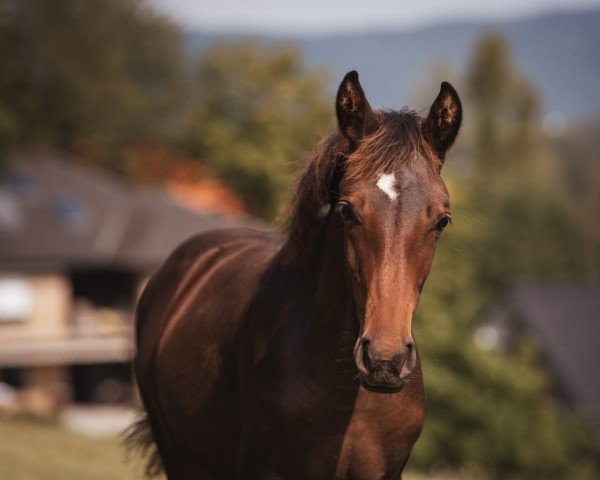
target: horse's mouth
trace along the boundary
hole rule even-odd
[[[367,390],[371,392],[388,394],[397,393],[401,391],[409,380],[400,378],[398,381],[391,384],[377,384],[369,383],[368,377],[364,375],[361,375],[360,378],[361,385]]]

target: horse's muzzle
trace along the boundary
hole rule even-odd
[[[357,344],[355,351],[355,360],[360,373],[361,382],[364,387],[371,390],[380,391],[398,391],[406,384],[408,376],[411,374],[416,364],[416,349],[413,340],[405,342],[401,349],[394,355],[389,358],[384,358],[370,339],[363,337]]]

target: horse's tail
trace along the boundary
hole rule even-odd
[[[155,441],[148,415],[144,413],[124,431],[124,439],[128,453],[135,451],[139,452],[146,461],[145,475],[149,478],[153,478],[159,476],[163,471],[163,465]]]

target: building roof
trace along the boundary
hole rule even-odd
[[[96,169],[84,167],[57,153],[27,153],[16,157],[13,166],[0,182],[0,268],[8,269],[60,267],[67,268],[106,266],[146,271],[156,268],[177,245],[193,235],[209,229],[243,225],[261,228],[265,225],[250,217],[231,219],[210,211],[200,212],[180,205],[163,191],[137,188],[126,185]]]
[[[508,293],[504,307],[511,318],[518,322],[531,332],[538,341],[544,358],[560,389],[570,403],[588,416],[594,430],[600,437],[600,283],[582,285],[554,285],[519,287]]]

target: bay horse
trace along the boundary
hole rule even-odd
[[[137,309],[137,352],[133,366],[148,421],[137,426],[138,431],[147,426],[169,479],[365,479],[399,479],[424,423],[425,399],[421,367],[411,329],[412,319],[433,260],[437,239],[450,220],[449,195],[440,174],[445,155],[458,134],[462,116],[461,101],[451,84],[444,82],[426,118],[406,109],[399,111],[373,110],[367,101],[355,70],[342,80],[335,102],[339,128],[319,145],[301,173],[289,208],[287,237],[246,229],[226,229],[200,234],[177,248],[146,286]]]

